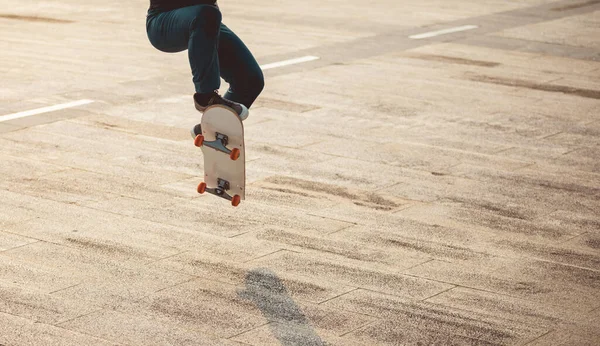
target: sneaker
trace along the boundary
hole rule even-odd
[[[203,112],[210,106],[218,104],[223,105],[231,109],[243,120],[244,120],[248,117],[249,113],[248,109],[242,104],[225,99],[218,94],[217,92],[213,92],[209,97],[207,102],[200,102],[199,98],[201,94],[197,93],[194,96],[194,100],[195,106],[198,111]]]
[[[190,132],[192,137],[193,138],[195,139],[198,135],[202,134],[201,124],[196,124],[191,130]]]

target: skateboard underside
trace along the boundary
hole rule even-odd
[[[244,132],[241,120],[233,111],[223,106],[216,105],[208,108],[203,114],[201,123],[202,129],[202,139],[196,138],[196,145],[201,147],[204,159],[204,182],[199,185],[198,192],[202,193],[207,192],[231,201],[234,206],[245,199],[245,157]]]

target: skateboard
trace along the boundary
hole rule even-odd
[[[201,194],[209,193],[230,201],[236,208],[245,197],[245,158],[244,131],[242,121],[235,112],[224,106],[215,105],[207,108],[204,112],[201,121],[202,134],[195,137],[194,144],[202,150],[204,158],[204,181],[198,185],[197,192]]]

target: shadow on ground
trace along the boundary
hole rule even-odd
[[[246,276],[246,290],[238,292],[239,296],[254,303],[260,310],[267,320],[271,321],[269,325],[274,335],[283,346],[291,346],[308,345],[313,346],[325,344],[310,325],[307,319],[293,299],[289,296],[283,283],[274,272],[268,269],[261,268],[250,271]]]

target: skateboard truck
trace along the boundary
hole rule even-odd
[[[241,198],[239,195],[230,196],[226,191],[230,190],[230,183],[224,179],[218,178],[217,183],[217,187],[213,188],[208,188],[205,182],[200,183],[197,189],[198,193],[202,194],[206,192],[231,201],[232,205],[236,207],[240,204]]]
[[[205,141],[203,135],[196,136],[194,143],[197,147],[206,146],[229,155],[231,159],[235,161],[239,158],[240,154],[240,150],[237,148],[231,149],[227,148],[228,142],[229,144],[229,139],[227,135],[217,132],[215,141]]]

